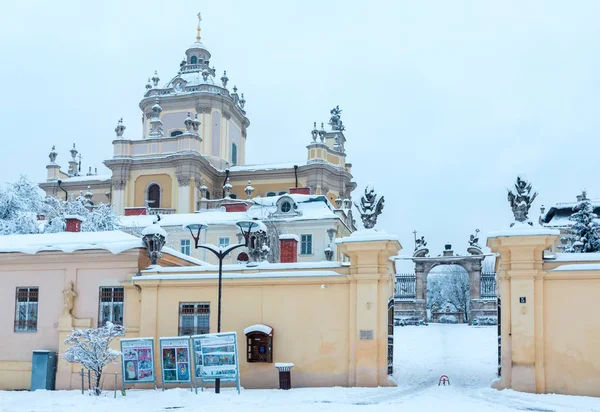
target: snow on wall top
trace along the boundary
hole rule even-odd
[[[271,335],[273,330],[271,327],[263,324],[255,324],[244,329],[244,334],[246,335],[252,332],[261,332],[268,335]]]
[[[293,169],[295,165],[300,166],[307,164],[303,161],[304,162],[288,163],[290,162],[284,163],[250,164],[244,165],[239,165],[233,166],[229,168],[230,172],[235,172],[254,171],[265,170],[288,169]],[[224,169],[219,171],[224,172]]]
[[[261,270],[304,269],[331,269],[349,266],[349,263],[336,262],[330,261],[323,261],[319,262],[305,262],[283,263],[272,263],[266,262],[248,265],[236,264],[223,265],[222,270],[224,272],[256,271]],[[158,267],[152,270],[141,271],[144,272],[177,273],[192,272],[196,273],[201,272],[213,272],[218,271],[218,265],[214,265],[203,262],[204,264],[199,267]]]
[[[524,223],[515,223],[513,227],[508,227],[503,229],[503,230],[491,232],[488,234],[488,238],[504,237],[519,236],[535,236],[554,235],[558,235],[560,234],[559,230],[553,229],[545,228],[537,224],[531,225]]]
[[[107,181],[111,180],[112,176],[110,175],[93,175],[89,176],[77,176],[60,179],[64,183],[76,182],[95,181]]]
[[[600,263],[596,263],[594,264],[579,264],[561,265],[554,269],[552,269],[548,272],[574,271],[600,271]]]
[[[399,241],[398,236],[386,233],[385,231],[378,231],[374,229],[364,229],[353,232],[350,236],[336,239],[335,243],[340,244],[352,242],[384,241]]]
[[[142,234],[143,236],[148,235],[160,235],[164,237],[165,238],[169,237],[167,233],[160,225],[156,224],[152,224],[142,229]]]
[[[297,242],[299,242],[299,238],[297,235],[293,234],[281,234],[283,235],[279,235],[279,240],[294,240]]]
[[[555,253],[554,257],[544,259],[547,261],[565,262],[588,261],[596,261],[600,262],[600,253]]]
[[[0,236],[0,253],[15,253],[35,254],[41,251],[61,251],[67,253],[71,253],[78,250],[87,250],[100,249],[107,250],[114,254],[120,253],[130,249],[144,247],[141,239],[120,231],[107,231],[105,232],[66,232],[56,233]]]
[[[346,275],[331,271],[286,271],[284,272],[272,272],[250,273],[231,272],[222,274],[222,279],[242,279],[265,278],[281,278],[304,277],[338,277]],[[174,268],[155,268],[154,270],[142,271],[142,273],[158,273],[155,275],[145,274],[141,276],[137,276],[132,279],[136,281],[157,280],[191,280],[218,279],[218,273],[202,273],[188,274],[182,273],[176,274],[160,273],[167,269],[172,269]],[[189,269],[184,267],[175,269]],[[191,267],[197,271],[198,272],[197,268]]]

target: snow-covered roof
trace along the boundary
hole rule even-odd
[[[232,225],[241,220],[257,219],[259,220],[267,218],[269,214],[277,210],[276,203],[282,196],[273,196],[275,197],[253,198],[254,204],[245,212],[228,212],[218,209],[204,209],[195,213],[179,214],[169,214],[161,215],[161,220],[156,224],[164,227],[182,227],[189,224],[203,223],[209,225]],[[271,217],[272,221],[295,221],[329,219],[339,219],[326,197],[319,195],[309,195],[293,194],[288,196],[298,204],[298,210],[301,214],[281,214]],[[153,223],[156,217],[151,215],[139,215],[135,216],[120,216],[120,224],[125,227],[147,227]]]
[[[69,232],[38,234],[0,236],[0,253],[13,253],[17,252],[29,254],[35,254],[41,251],[61,251],[67,253],[71,253],[78,250],[91,250],[100,249],[107,250],[114,254],[120,253],[130,249],[144,247],[141,239],[121,231],[106,231],[104,232]]]
[[[210,266],[207,262],[201,260],[188,255],[182,253],[174,249],[166,246],[162,248],[163,255],[165,253],[178,258],[185,261],[195,264],[195,265]]]
[[[202,70],[197,70],[199,71],[194,71],[186,72],[179,74],[166,84],[164,87],[168,89],[173,87],[173,84],[176,79],[181,79],[186,82],[185,87],[195,86],[204,84],[211,85],[215,85],[213,76],[209,75],[207,76],[207,80],[205,81],[202,75]]]
[[[112,176],[113,175],[91,175],[89,176],[77,176],[65,178],[60,179],[62,183],[82,182],[95,181],[107,181],[111,180]]]
[[[160,235],[164,237],[165,238],[169,237],[168,236],[167,232],[159,225],[155,223],[149,225],[142,230],[142,234],[143,236],[150,235]]]
[[[273,330],[270,326],[262,324],[255,324],[244,329],[244,334],[247,335],[248,333],[257,332],[261,332],[267,335],[271,335]]]
[[[577,200],[573,202],[563,202],[557,203],[548,209],[540,218],[541,222],[544,227],[561,228],[570,227],[574,222],[568,218],[573,214],[573,208],[578,204]],[[590,202],[594,212],[600,216],[600,199],[592,199]],[[600,219],[595,220],[600,224]]]
[[[349,266],[350,263],[329,261],[322,261],[318,262],[305,262],[283,263],[271,263],[267,262],[243,264],[233,264],[223,265],[222,272],[231,272],[250,271],[254,272],[258,270],[267,271],[267,270],[300,269],[335,269]],[[192,272],[209,272],[218,271],[218,265],[214,265],[205,263],[200,267],[158,267],[154,270],[147,270],[147,272],[160,272],[169,273]]]
[[[233,166],[229,168],[230,172],[258,171],[266,170],[287,169],[292,169],[296,166],[302,166],[306,164],[306,161],[291,163],[293,162],[277,163],[255,164],[239,165]],[[221,172],[225,172],[222,169]]]

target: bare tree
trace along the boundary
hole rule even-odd
[[[461,267],[454,265],[440,266],[438,270],[428,276],[427,285],[427,308],[433,311],[442,309],[446,304],[450,303],[458,310],[463,312],[465,322],[468,322],[468,315],[470,307],[470,301],[469,280],[468,276]]]

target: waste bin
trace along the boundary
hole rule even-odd
[[[291,389],[291,370],[295,363],[275,363],[275,368],[277,368],[279,372],[279,381],[280,389],[287,390]]]
[[[53,390],[55,389],[56,370],[57,358],[57,353],[46,350],[34,350],[32,357],[32,370],[30,390],[33,391],[38,389]]]

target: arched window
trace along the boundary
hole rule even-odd
[[[237,165],[237,145],[234,143],[232,143],[232,151],[231,153],[232,165]]]
[[[183,133],[182,131],[176,130],[178,131],[174,131],[170,133],[170,136],[173,137],[180,135],[184,134]]]
[[[196,56],[192,56],[190,60],[190,63],[194,65],[197,64],[197,58]]]
[[[237,263],[240,264],[245,264],[249,262],[249,257],[247,253],[246,252],[242,252],[238,255],[237,259]]]
[[[147,199],[148,201],[149,207],[154,208],[160,208],[160,188],[158,184],[153,184],[149,186]]]

